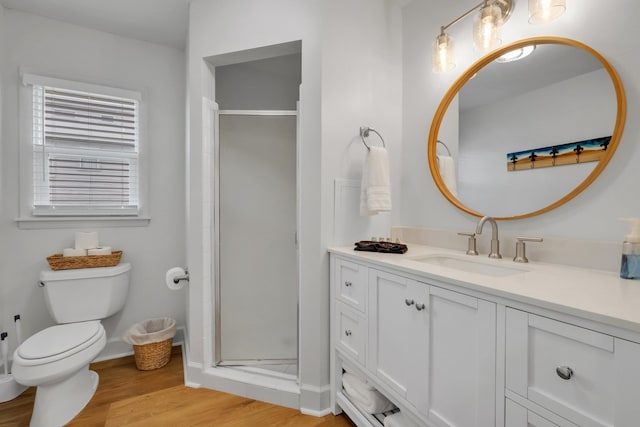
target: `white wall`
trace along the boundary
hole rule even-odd
[[[398,223],[401,211],[402,143],[401,121],[402,113],[402,69],[401,10],[394,1],[386,0],[325,1],[322,58],[322,117],[323,169],[323,214],[324,228],[331,231],[334,227],[341,232],[325,241],[327,245],[349,245],[358,240],[367,240],[373,236],[384,237],[389,236],[391,225]],[[366,150],[359,136],[360,126],[368,126],[378,131],[384,139],[390,160],[392,212],[369,217],[359,217],[359,188],[348,194],[348,200],[338,200],[348,206],[336,206],[333,211],[334,178],[345,179],[360,183]],[[367,144],[381,147],[382,143],[376,134],[370,133]]]
[[[188,237],[189,266],[192,274],[189,295],[189,340],[193,367],[208,360],[211,301],[205,283],[212,278],[206,267],[212,254],[207,246],[211,230],[206,218],[212,208],[207,193],[207,169],[202,164],[202,155],[209,155],[203,145],[202,96],[215,99],[213,76],[209,65],[203,62],[205,58],[298,40],[302,40],[301,146],[299,163],[301,170],[300,272],[300,359],[301,407],[314,411],[328,409],[329,358],[328,247],[333,242],[333,181],[338,177],[358,179],[364,152],[358,136],[359,127],[366,125],[376,128],[383,134],[390,149],[393,173],[400,174],[401,139],[400,135],[401,63],[400,11],[391,0],[312,1],[276,0],[266,3],[259,0],[242,0],[230,2],[214,2],[202,0],[191,3],[188,57],[189,136],[188,143],[189,192]],[[394,203],[399,206],[400,186],[396,183],[394,187]],[[319,393],[326,397],[324,401],[311,401]]]
[[[46,310],[41,288],[37,286],[40,270],[47,268],[46,257],[72,245],[75,228],[72,224],[63,229],[22,230],[17,227],[19,192],[18,180],[19,126],[18,110],[19,66],[29,67],[32,72],[62,78],[140,91],[143,97],[142,106],[146,112],[146,134],[148,139],[150,206],[151,221],[149,226],[127,228],[113,227],[98,229],[101,242],[124,251],[123,260],[132,263],[131,285],[127,304],[122,312],[104,321],[109,339],[117,339],[131,324],[149,317],[168,316],[175,318],[180,326],[185,322],[185,291],[171,292],[164,285],[164,274],[169,267],[185,264],[184,205],[184,53],[178,50],[122,37],[11,10],[6,10],[0,34],[7,41],[2,72],[3,108],[2,151],[2,191],[0,222],[0,269],[3,278],[0,287],[0,330],[13,330],[13,314],[22,314],[24,335],[27,336],[54,323]],[[86,225],[83,230],[95,228]]]
[[[216,101],[221,110],[296,110],[296,104],[299,98],[299,87],[301,80],[301,54],[290,54],[261,60],[216,67],[215,72],[215,91]]]
[[[637,70],[640,65],[640,46],[637,42],[638,31],[634,18],[640,11],[640,3],[630,0],[616,1],[616,7],[602,14],[599,1],[585,0],[578,3],[569,3],[567,11],[557,22],[543,26],[528,25],[526,2],[518,2],[513,15],[503,28],[503,43],[538,35],[552,35],[576,39],[596,49],[616,68],[625,86],[628,105],[626,128],[619,147],[605,171],[588,189],[567,204],[547,214],[525,220],[500,223],[500,227],[513,234],[525,234],[595,240],[618,241],[626,234],[626,225],[618,222],[616,218],[624,216],[640,216],[640,198],[636,197],[637,184],[640,180],[640,149],[637,143],[640,131],[640,123],[631,119],[638,114],[640,82],[637,78]],[[404,141],[403,152],[403,206],[401,224],[455,230],[472,230],[478,219],[459,211],[441,196],[431,178],[424,152],[430,124],[441,98],[452,83],[480,55],[473,51],[471,36],[471,19],[466,19],[451,29],[451,34],[456,40],[457,68],[447,74],[432,74],[431,69],[431,44],[439,32],[439,28],[463,12],[459,4],[442,0],[413,1],[403,12],[404,83],[403,122]],[[607,31],[593,31],[593,28],[607,28]]]

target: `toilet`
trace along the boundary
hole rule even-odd
[[[106,343],[106,334],[100,320],[109,317],[121,310],[125,303],[129,287],[130,263],[122,263],[117,266],[40,272],[40,282],[43,287],[47,308],[57,325],[44,329],[24,341],[14,352],[12,370],[15,380],[20,384],[37,387],[30,427],[51,427],[62,426],[75,417],[88,403],[97,389],[98,374],[89,370],[89,363],[99,355]]]

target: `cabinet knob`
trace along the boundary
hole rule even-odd
[[[408,306],[410,306],[414,304],[414,300],[412,299],[405,299],[405,304]]]
[[[424,303],[416,303],[416,310],[421,311],[425,309],[426,307]]]
[[[556,368],[556,372],[558,376],[564,380],[569,380],[571,379],[573,375],[573,371],[570,367],[566,366],[561,366]]]
[[[352,286],[352,282],[348,281],[344,281],[346,282],[344,283],[346,287],[350,287]]]
[[[347,330],[349,329],[345,330],[345,335],[347,336],[351,336],[352,334],[351,330]]]

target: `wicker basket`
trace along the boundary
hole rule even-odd
[[[133,345],[134,351],[134,357],[137,369],[142,371],[158,369],[166,365],[170,361],[173,337],[160,342],[138,345]]]
[[[111,255],[94,255],[70,257],[65,257],[61,254],[54,254],[46,258],[52,270],[80,269],[83,268],[111,267],[119,264],[122,255],[122,251],[113,251]]]

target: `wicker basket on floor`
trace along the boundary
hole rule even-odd
[[[170,361],[173,337],[160,342],[138,345],[133,345],[134,351],[134,357],[137,369],[145,371],[157,369],[163,367]]]

